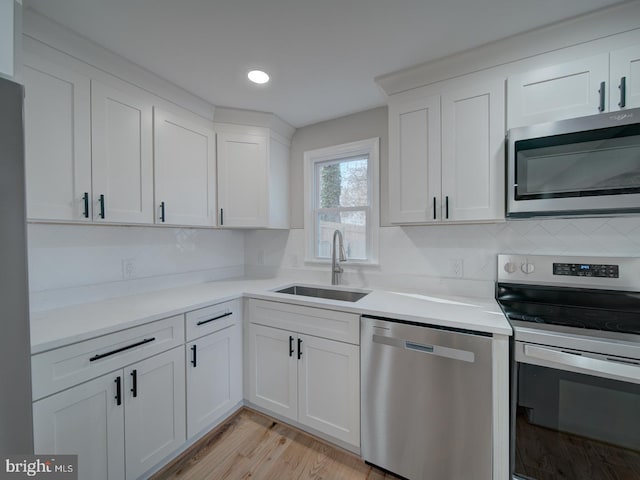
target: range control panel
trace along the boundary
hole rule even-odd
[[[588,277],[613,278],[619,278],[619,266],[614,264],[601,264],[579,263],[553,263],[553,275],[569,276]]]

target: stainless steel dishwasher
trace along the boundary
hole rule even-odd
[[[362,455],[367,462],[412,480],[491,480],[492,474],[492,344],[490,335],[462,330],[402,323],[363,315],[361,319],[361,343]]]

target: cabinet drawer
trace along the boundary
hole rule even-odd
[[[249,316],[251,323],[260,324],[273,327],[280,328],[324,338],[355,344],[359,344],[359,315],[313,307],[307,307],[285,303],[257,300],[251,299],[249,305]]]
[[[110,334],[32,356],[32,371],[33,399],[35,400],[78,384],[177,346],[184,343],[184,315],[176,316]]]
[[[231,325],[241,320],[242,316],[241,303],[240,299],[234,300],[214,305],[186,313],[186,333],[187,341],[218,331]]]

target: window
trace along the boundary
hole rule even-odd
[[[336,229],[343,233],[345,250],[348,261],[360,263],[377,263],[378,207],[378,138],[366,140],[305,152],[306,202],[305,200],[306,219],[307,249],[306,260],[325,262],[331,260],[333,234]]]

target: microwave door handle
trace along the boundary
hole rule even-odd
[[[558,368],[574,372],[617,380],[640,384],[640,365],[620,363],[613,361],[597,359],[538,346],[527,344],[524,347],[524,360],[526,361],[527,358],[544,362],[543,366],[547,366],[554,365]]]

